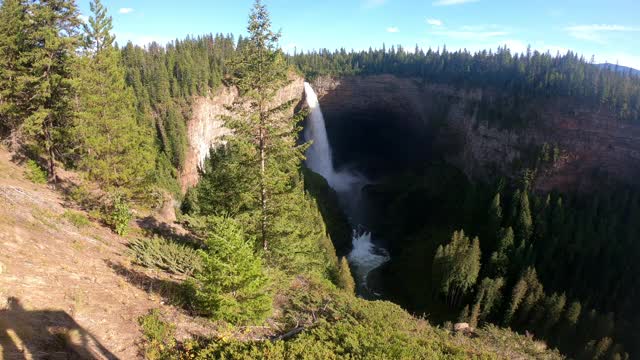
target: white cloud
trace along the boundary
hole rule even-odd
[[[505,36],[509,34],[509,32],[503,31],[446,31],[437,31],[432,33],[432,34],[460,40],[478,41],[482,41],[497,37],[501,37]]]
[[[89,16],[81,14],[77,17],[84,23],[88,23],[89,19]]]
[[[426,20],[427,24],[434,26],[438,26],[438,27],[443,25],[443,22],[441,20],[437,19],[432,19],[430,18]]]
[[[510,34],[510,30],[508,28],[493,24],[489,25],[465,25],[455,29],[439,28],[434,29],[431,34],[436,36],[449,38],[451,40],[456,40],[474,42],[482,42],[491,40],[497,38],[504,37]]]
[[[437,6],[447,6],[458,5],[467,3],[471,3],[481,1],[479,0],[440,0],[433,2],[432,5]]]
[[[120,14],[128,14],[134,12],[134,9],[132,8],[120,8],[119,11]]]
[[[361,4],[362,4],[362,7],[367,8],[374,8],[379,7],[387,3],[387,0],[363,0]]]
[[[386,30],[387,32],[392,33],[397,33],[399,32],[399,28],[395,27],[388,27]]]
[[[602,43],[606,43],[606,33],[619,32],[635,32],[640,31],[640,28],[620,25],[602,24],[593,24],[589,25],[581,25],[565,27],[564,30],[568,32],[569,35],[577,39]]]

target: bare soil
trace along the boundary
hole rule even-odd
[[[11,161],[11,154],[0,146],[0,359],[64,359],[85,358],[108,359],[133,359],[141,357],[140,347],[142,336],[137,319],[153,308],[159,308],[167,320],[176,324],[178,339],[199,335],[212,335],[212,324],[204,320],[191,317],[184,311],[166,304],[165,296],[177,282],[165,275],[131,265],[127,249],[127,238],[117,236],[97,222],[78,227],[67,220],[64,197],[49,185],[35,185],[24,178],[24,168]],[[142,230],[134,224],[131,237],[142,236]]]

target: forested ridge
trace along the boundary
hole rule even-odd
[[[490,185],[480,182],[470,182],[458,170],[434,163],[433,168],[421,174],[407,174],[367,189],[382,210],[379,232],[386,237],[396,239],[391,246],[393,260],[383,272],[395,300],[417,313],[446,314],[442,319],[457,319],[474,325],[490,322],[533,333],[575,358],[625,358],[623,347],[634,352],[638,334],[634,324],[638,321],[632,304],[636,301],[638,268],[634,260],[640,254],[637,243],[638,189],[622,186],[592,194],[535,193],[529,188],[526,181],[517,186],[506,186],[504,180]]]
[[[446,48],[425,50],[416,46],[415,50],[410,51],[398,45],[390,48],[372,49],[366,51],[326,50],[303,52],[292,55],[288,60],[310,78],[325,75],[331,76],[392,74],[403,77],[414,77],[427,83],[448,84],[462,89],[477,88],[500,91],[508,100],[507,106],[525,102],[537,97],[554,97],[569,96],[581,99],[596,108],[603,104],[613,109],[619,118],[629,121],[640,122],[640,76],[630,71],[618,71],[616,66],[602,67],[574,52],[553,55],[529,49],[523,54],[514,53],[506,47],[473,53],[463,50],[450,51]]]
[[[419,79],[424,83],[448,84],[461,89],[485,89],[501,93],[501,101],[483,97],[484,108],[511,107],[539,98],[571,97],[595,107],[606,106],[622,121],[640,122],[640,77],[611,67],[598,67],[573,53],[555,56],[535,51],[515,55],[505,48],[481,52],[388,48],[358,52],[326,51],[284,55],[278,44],[280,34],[272,30],[269,13],[261,1],[256,1],[249,18],[248,37],[235,39],[231,34],[212,34],[144,46],[117,45],[108,11],[99,0],[91,1],[91,17],[83,23],[73,0],[3,0],[0,9],[0,134],[27,165],[30,179],[60,188],[75,204],[124,237],[136,213],[157,209],[167,194],[179,201],[178,220],[188,233],[187,240],[159,236],[130,239],[132,263],[183,277],[171,295],[173,304],[192,315],[228,325],[238,333],[257,328],[270,328],[249,341],[240,335],[229,338],[223,325],[218,338],[176,342],[170,326],[155,311],[139,320],[146,338],[143,350],[147,358],[298,358],[303,355],[315,358],[508,358],[516,354],[553,359],[561,356],[533,341],[539,339],[577,359],[625,359],[638,352],[635,306],[640,300],[638,255],[640,191],[632,187],[613,187],[590,194],[536,193],[531,187],[531,170],[519,181],[480,182],[440,163],[426,164],[422,172],[390,178],[365,190],[383,212],[376,231],[396,240],[391,246],[393,259],[380,276],[401,279],[388,287],[389,297],[415,314],[429,314],[444,327],[434,327],[388,302],[370,302],[354,297],[355,284],[344,252],[349,226],[325,180],[304,168],[304,152],[310,144],[299,141],[305,112],[294,113],[295,102],[274,104],[275,93],[289,82],[292,71],[312,77],[388,74]],[[240,95],[225,123],[234,132],[206,158],[199,183],[182,195],[178,182],[188,146],[187,127],[194,98],[211,96],[223,86],[237,88]],[[451,336],[451,321],[468,322],[479,337]],[[542,168],[555,161],[557,149],[543,148],[534,167]],[[78,172],[83,182],[68,186],[60,169]],[[518,336],[494,326],[510,327],[528,336]]]

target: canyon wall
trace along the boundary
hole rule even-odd
[[[238,99],[238,90],[233,87],[222,87],[213,96],[195,98],[192,105],[192,115],[187,124],[187,129],[189,144],[186,156],[185,165],[180,174],[180,181],[183,192],[198,183],[199,171],[209,153],[210,149],[221,143],[223,136],[229,134],[230,130],[224,127],[224,118],[234,115],[230,109]],[[299,101],[303,100],[303,78],[292,74],[288,85],[279,90],[275,97],[273,107],[294,100]]]
[[[461,90],[450,86],[428,84],[416,79],[400,78],[388,75],[362,77],[318,78],[312,83],[320,98],[328,129],[339,126],[340,132],[329,133],[331,141],[357,144],[367,137],[368,133],[357,133],[357,126],[369,131],[365,125],[366,118],[376,118],[382,109],[389,122],[377,122],[391,132],[398,128],[409,129],[403,136],[419,136],[403,153],[424,162],[428,153],[436,153],[464,171],[468,176],[483,179],[493,175],[518,176],[518,166],[536,149],[545,143],[560,150],[560,155],[554,163],[543,167],[535,183],[537,189],[545,191],[551,190],[588,189],[594,185],[593,178],[634,183],[640,174],[640,126],[617,120],[606,108],[596,109],[569,98],[539,99],[523,106],[524,110],[535,114],[535,119],[524,126],[506,128],[498,126],[495,121],[479,121],[477,115],[479,102],[483,94],[481,89]],[[373,149],[377,147],[389,148],[393,143],[368,144]],[[353,130],[343,124],[337,126],[335,122],[353,121]],[[395,145],[404,146],[403,139],[396,139]],[[340,144],[331,144],[336,149],[341,149]],[[344,136],[345,131],[350,133],[350,139]],[[360,112],[366,116],[353,116]],[[401,125],[391,123],[401,121]]]

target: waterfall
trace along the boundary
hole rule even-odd
[[[333,181],[335,177],[335,172],[333,168],[331,150],[328,141],[324,119],[317,96],[309,83],[305,82],[304,85],[307,103],[311,111],[307,128],[305,130],[305,140],[313,140],[313,145],[306,151],[306,162],[308,167],[315,172],[323,176],[332,187],[334,186]]]
[[[324,177],[331,188],[335,190],[338,195],[346,213],[353,219],[357,217],[362,188],[369,182],[364,176],[347,170],[337,171],[333,165],[331,149],[326,130],[324,118],[317,96],[310,84],[305,81],[304,86],[307,104],[311,110],[304,134],[307,141],[313,141],[306,153],[306,164],[310,169]],[[353,249],[347,257],[354,271],[355,280],[358,284],[361,293],[368,293],[367,282],[368,274],[374,269],[382,265],[390,259],[385,249],[377,247],[374,243],[370,232],[360,230],[360,224],[352,224],[354,227],[352,241]]]

